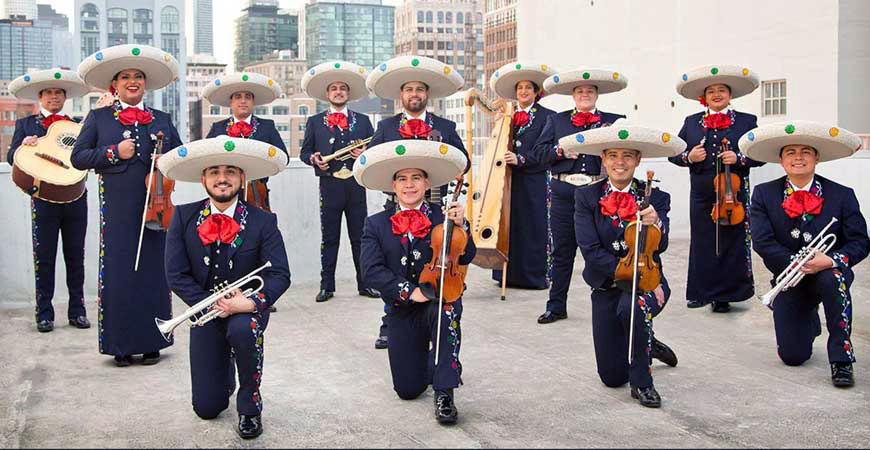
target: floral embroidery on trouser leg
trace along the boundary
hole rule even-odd
[[[837,282],[839,296],[837,300],[842,307],[839,325],[843,330],[846,337],[843,342],[843,348],[850,361],[855,362],[854,350],[852,346],[850,338],[851,332],[851,320],[852,316],[851,305],[851,301],[848,294],[845,277],[839,269],[834,269],[832,271]]]
[[[255,339],[255,351],[253,356],[256,361],[256,370],[252,376],[256,383],[256,387],[252,395],[252,399],[258,411],[262,411],[262,400],[260,394],[260,387],[262,378],[263,362],[263,341],[264,343],[263,332],[256,317],[252,317],[250,323],[251,331],[254,335]]]
[[[31,208],[32,230],[32,241],[33,259],[35,282],[36,303],[35,310],[35,319],[38,320],[39,304],[40,304],[39,299],[40,292],[39,287],[39,263],[38,252],[39,244],[38,235],[37,214],[35,200],[31,197]]]

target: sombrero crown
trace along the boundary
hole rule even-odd
[[[559,145],[566,154],[584,154],[600,156],[602,151],[613,148],[633,149],[639,151],[644,158],[667,157],[675,156],[685,150],[687,144],[681,138],[664,131],[635,124],[625,119],[618,119],[612,125],[589,130],[563,137],[559,141]]]
[[[136,69],[142,71],[146,77],[145,86],[147,90],[154,90],[162,88],[174,81],[177,77],[180,63],[170,54],[152,46],[136,44],[126,44],[111,47],[98,51],[84,59],[78,67],[78,74],[86,84],[99,89],[107,90],[116,74],[123,70],[130,69]]]
[[[366,80],[367,72],[365,68],[356,64],[344,61],[329,61],[317,65],[309,69],[302,78],[301,86],[308,96],[327,102],[326,90],[329,85],[335,82],[344,82],[350,89],[348,101],[352,101],[367,97],[368,93],[366,86]]]
[[[695,100],[704,95],[705,88],[714,84],[724,84],[730,87],[731,93],[731,98],[735,99],[753,92],[759,85],[759,76],[747,68],[734,65],[707,65],[694,68],[680,76],[676,88],[678,94],[690,100]]]
[[[817,150],[820,162],[829,161],[849,157],[861,148],[862,144],[861,138],[855,134],[845,129],[810,121],[794,120],[763,125],[748,132],[739,139],[739,148],[749,157],[758,161],[780,163],[780,152],[783,147],[789,145],[804,145],[812,147]]]
[[[467,157],[458,149],[448,144],[436,141],[408,139],[386,142],[367,149],[356,161],[353,168],[353,173],[358,183],[371,190],[391,191],[393,177],[397,171],[407,169],[420,169],[425,171],[432,187],[440,187],[464,172],[467,162]]]
[[[279,85],[273,80],[259,73],[234,73],[219,77],[210,82],[203,91],[203,95],[210,103],[226,107],[230,107],[230,98],[234,93],[246,91],[251,92],[254,96],[254,105],[260,105],[269,104],[281,95],[281,90]]]
[[[254,180],[275,175],[285,168],[288,161],[285,153],[270,144],[251,139],[236,138],[223,136],[213,138],[203,139],[182,145],[165,154],[158,159],[157,166],[165,176],[174,180],[190,182],[199,182],[204,170],[209,167],[227,165],[239,167],[244,173],[247,181]]]
[[[90,92],[90,88],[83,81],[76,72],[64,69],[50,69],[22,75],[11,82],[8,87],[11,94],[17,98],[35,100],[39,100],[39,94],[42,90],[52,88],[59,88],[64,90],[67,98],[71,98],[80,97]]]
[[[575,87],[580,86],[596,86],[598,90],[598,94],[605,94],[619,91],[627,87],[627,78],[622,74],[616,71],[593,69],[579,69],[560,73],[551,76],[544,81],[544,90],[550,93],[566,95],[571,95]]]
[[[386,61],[371,71],[366,80],[366,87],[375,95],[382,98],[399,100],[400,96],[400,88],[409,81],[417,81],[426,84],[429,89],[429,98],[437,98],[446,97],[455,93],[463,86],[463,79],[453,68],[437,60],[421,56],[401,56]]]
[[[507,99],[516,100],[516,85],[521,81],[527,80],[536,84],[538,88],[543,89],[545,80],[557,72],[550,65],[524,61],[517,61],[506,64],[494,72],[490,82],[490,87],[499,96]]]

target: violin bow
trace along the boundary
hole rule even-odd
[[[639,208],[636,214],[636,216],[634,255],[634,265],[632,277],[631,309],[630,314],[629,342],[628,347],[628,362],[630,367],[632,362],[633,348],[633,338],[635,314],[635,305],[637,301],[638,275],[639,261],[640,233],[642,226],[641,212]]]
[[[134,267],[134,272],[138,272],[139,258],[140,260],[141,249],[144,233],[145,224],[151,192],[152,179],[154,176],[154,171],[157,153],[162,153],[163,141],[164,135],[162,131],[159,131],[156,136],[156,143],[152,152],[151,159],[151,165],[148,178],[145,201],[140,228],[140,231],[137,248],[137,252]]]
[[[444,292],[444,282],[446,270],[446,260],[449,246],[448,235],[449,231],[448,226],[451,228],[456,225],[448,218],[446,209],[449,207],[449,202],[458,200],[458,197],[453,198],[456,192],[461,192],[462,186],[461,175],[459,180],[451,181],[447,196],[443,200],[445,208],[445,219],[442,227],[443,231],[442,246],[440,260],[441,264],[440,271],[439,295],[438,314],[435,347],[435,355],[434,364],[437,368],[439,361],[440,340]]]

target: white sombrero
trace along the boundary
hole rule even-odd
[[[708,65],[695,68],[681,75],[676,87],[677,94],[691,100],[696,100],[703,95],[706,88],[713,84],[724,84],[730,87],[731,93],[731,98],[735,99],[753,92],[759,85],[759,78],[757,74],[745,67],[730,65]]]
[[[111,47],[98,51],[84,59],[78,67],[78,74],[86,84],[96,88],[106,90],[110,87],[113,77],[122,70],[135,69],[142,71],[146,77],[145,89],[150,90],[156,90],[164,87],[177,79],[179,68],[179,62],[170,54],[152,46],[136,44],[125,44]]]
[[[63,69],[49,69],[23,75],[10,82],[8,88],[11,94],[16,97],[22,99],[38,100],[40,92],[45,89],[54,88],[59,88],[65,91],[67,99],[80,97],[91,91],[90,87],[85,84],[75,71]]]
[[[198,140],[178,147],[160,157],[157,162],[157,166],[166,177],[174,180],[190,182],[200,182],[203,170],[209,167],[224,165],[236,166],[242,169],[247,181],[259,179],[275,175],[284,169],[288,161],[287,157],[283,151],[269,144],[252,139],[235,138],[224,136]]]
[[[350,89],[348,101],[354,101],[368,96],[366,85],[367,72],[365,68],[356,64],[344,61],[331,61],[316,65],[308,70],[302,78],[301,86],[308,96],[327,102],[329,101],[326,92],[327,87],[333,82],[345,82]]]
[[[829,161],[849,157],[861,148],[862,144],[861,138],[855,134],[845,129],[810,121],[796,120],[763,125],[748,132],[740,138],[738,145],[742,152],[754,160],[773,163],[780,163],[780,150],[787,145],[804,145],[813,147],[817,150],[820,162]]]
[[[261,74],[255,73],[247,73],[243,72],[224,75],[215,79],[207,85],[203,91],[203,97],[207,99],[213,104],[226,107],[230,107],[230,98],[234,93],[246,91],[251,92],[254,96],[254,105],[262,105],[269,104],[281,95],[281,90],[277,82]]]
[[[382,98],[398,100],[400,96],[400,89],[406,82],[415,81],[425,83],[429,89],[429,98],[440,98],[449,96],[460,90],[464,82],[463,78],[451,67],[434,59],[421,56],[401,56],[389,60],[381,64],[368,75],[366,82],[367,88],[375,95]]]
[[[644,158],[669,157],[674,156],[684,151],[687,143],[676,135],[660,130],[638,125],[626,119],[618,119],[612,125],[589,130],[563,137],[559,141],[559,145],[566,154],[583,154],[599,156],[605,149],[616,148],[632,149],[639,151]]]
[[[517,61],[505,65],[495,71],[490,81],[490,87],[499,96],[506,99],[516,100],[516,85],[521,81],[527,80],[536,84],[538,88],[543,90],[545,80],[556,73],[552,67],[546,64],[542,64],[524,61]]]
[[[616,92],[621,90],[627,87],[627,78],[622,74],[615,71],[592,69],[580,69],[558,73],[547,78],[544,83],[544,88],[548,93],[552,93],[566,95],[571,95],[575,87],[580,86],[597,86],[599,95]]]
[[[467,161],[466,156],[458,149],[448,144],[436,141],[408,139],[386,142],[367,149],[359,157],[354,164],[353,171],[354,176],[359,184],[371,190],[392,191],[392,180],[395,173],[404,169],[420,169],[425,171],[433,188],[444,185],[464,172]]]

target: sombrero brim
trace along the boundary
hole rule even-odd
[[[724,84],[730,87],[732,100],[752,93],[759,85],[758,75],[746,68],[735,66],[703,66],[692,70],[682,75],[676,86],[677,94],[691,100],[696,100],[703,95],[706,88],[714,84]]]
[[[508,64],[494,72],[493,76],[490,81],[490,87],[499,96],[506,99],[516,100],[516,85],[521,81],[527,80],[535,83],[542,91],[544,88],[544,81],[551,76],[555,74],[555,70],[545,64],[522,63],[518,62]]]
[[[544,88],[548,93],[566,95],[571,95],[575,87],[580,86],[597,86],[599,95],[617,92],[627,87],[627,78],[621,73],[615,71],[611,71],[588,69],[590,70],[577,70],[555,74],[546,79],[544,83]]]
[[[792,121],[775,123],[762,126],[748,132],[739,139],[739,147],[743,153],[754,160],[772,163],[780,163],[780,150],[786,145],[806,145],[815,148],[819,154],[819,161],[823,162],[850,157],[862,147],[862,138],[847,130],[809,121]]]
[[[21,76],[12,81],[8,87],[11,94],[16,97],[22,99],[39,100],[39,92],[45,89],[52,88],[59,88],[65,91],[67,99],[80,97],[90,92],[91,88],[85,84],[75,72],[67,70],[49,70]]]
[[[359,184],[371,190],[392,191],[392,180],[395,173],[401,170],[414,168],[424,170],[427,174],[432,188],[438,187],[447,183],[464,172],[467,161],[466,156],[458,149],[448,144],[436,141],[420,140],[401,140],[383,143],[367,149],[356,161],[353,168],[353,174]]]
[[[610,126],[584,131],[563,137],[559,141],[559,145],[566,154],[582,154],[598,156],[606,149],[617,148],[633,149],[639,151],[644,158],[672,157],[685,150],[687,144],[680,138],[665,131],[634,125],[622,124],[618,121]]]
[[[150,46],[127,44],[108,48],[97,52],[85,59],[78,67],[78,74],[86,84],[104,90],[108,89],[114,76],[122,70],[135,69],[142,71],[146,77],[145,89],[151,91],[163,88],[174,81],[177,77],[178,71],[178,62],[171,54]]]
[[[239,78],[235,79],[218,78],[209,83],[203,91],[203,97],[207,98],[210,103],[221,106],[230,107],[230,98],[234,93],[242,91],[251,92],[254,96],[254,105],[263,105],[271,103],[280,96],[281,92],[278,84],[264,76],[260,76],[254,81],[243,81]],[[242,76],[252,77],[252,74]]]
[[[382,98],[398,100],[400,96],[400,89],[406,82],[415,81],[424,83],[429,87],[428,94],[429,99],[447,97],[459,91],[463,85],[463,78],[449,66],[431,58],[406,56],[395,58],[380,65],[370,73],[366,81],[367,88],[375,95]]]
[[[369,95],[366,85],[366,71],[364,67],[346,62],[326,62],[309,69],[303,77],[301,84],[303,90],[308,96],[325,102],[329,101],[326,92],[327,87],[334,82],[345,82],[350,89],[348,101],[353,101],[364,98]]]
[[[165,176],[173,180],[189,182],[200,182],[203,170],[209,167],[224,165],[236,166],[243,170],[247,181],[254,180],[276,175],[285,168],[288,161],[284,152],[277,148],[266,143],[254,140],[222,136],[213,138],[199,140],[178,147],[159,158],[157,162],[157,166]]]

